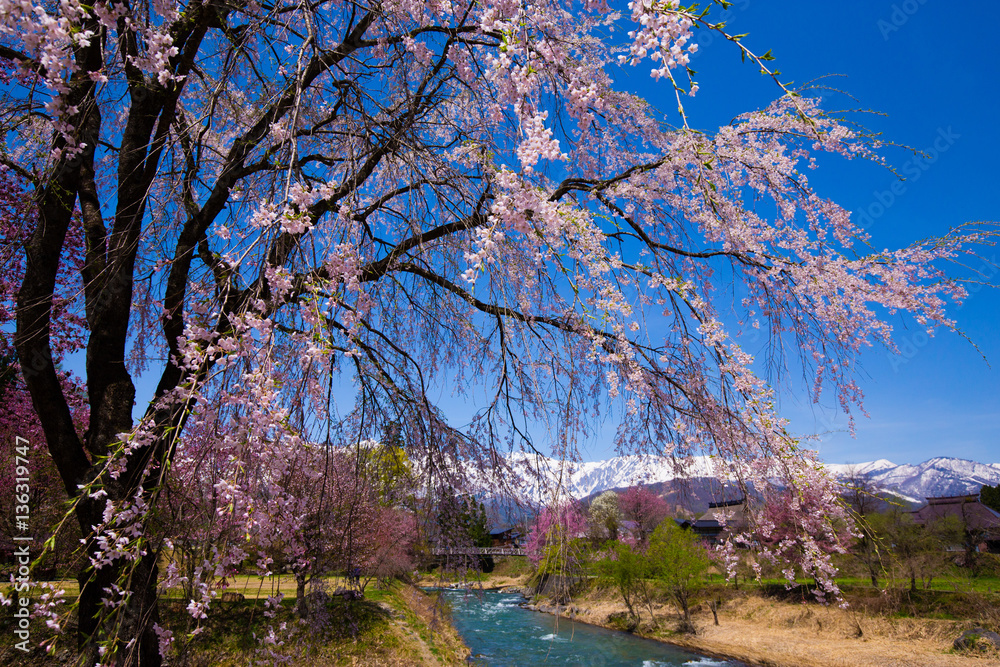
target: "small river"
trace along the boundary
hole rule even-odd
[[[713,659],[662,643],[582,623],[575,623],[567,618],[526,610],[517,605],[524,600],[521,595],[491,591],[472,593],[460,590],[444,590],[443,594],[452,607],[452,622],[472,652],[471,664],[492,667],[551,665],[569,665],[587,667],[633,666],[640,667],[692,666],[705,667],[744,667],[741,662]]]

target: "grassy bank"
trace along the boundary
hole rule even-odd
[[[533,574],[533,570],[526,558],[518,557],[500,557],[495,560],[492,571],[486,572],[470,569],[449,569],[437,568],[422,573],[417,582],[419,586],[429,587],[455,585],[472,588],[495,589],[524,586]]]
[[[171,664],[195,667],[244,665],[273,653],[288,664],[314,667],[349,665],[381,666],[438,665],[463,665],[469,652],[450,624],[447,611],[432,598],[414,587],[396,582],[386,589],[368,588],[363,600],[348,600],[336,595],[314,600],[312,611],[304,620],[295,613],[293,597],[286,598],[270,615],[264,603],[271,590],[255,579],[245,589],[245,599],[213,603],[212,612],[197,631],[171,657]],[[25,655],[13,647],[13,619],[5,613],[0,620],[0,664],[21,664],[33,667],[52,667],[73,661],[72,637],[65,638],[53,656],[37,650]],[[177,597],[166,596],[161,604],[161,614],[167,627],[195,629],[185,608],[186,602]],[[42,623],[34,622],[30,629],[34,645],[52,634]]]

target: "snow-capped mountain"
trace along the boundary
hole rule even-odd
[[[678,478],[714,477],[715,473],[711,461],[708,457],[694,457],[676,461],[668,458],[658,457],[624,456],[603,461],[582,463],[578,464],[572,476],[572,485],[569,490],[574,497],[581,498],[610,489],[624,488],[638,484],[652,484],[671,481]]]
[[[826,464],[826,468],[836,476],[841,477],[851,474],[855,474],[869,476],[888,470],[892,470],[900,467],[892,462],[885,459],[878,459],[880,460],[857,464]]]
[[[975,493],[984,485],[1000,485],[1000,463],[986,464],[950,457],[937,457],[916,465],[904,464],[899,466],[883,460],[853,465],[828,465],[827,469],[840,478],[850,474],[852,469],[858,474],[864,475],[882,489],[922,500],[928,497],[960,495]]]
[[[520,480],[517,494],[523,499],[534,502],[545,502],[556,489],[575,498],[581,499],[609,489],[622,489],[638,484],[659,484],[681,478],[715,478],[716,474],[711,460],[707,457],[694,457],[676,460],[664,457],[630,455],[594,462],[568,462],[542,456],[516,453],[509,456],[505,461],[515,479]],[[481,472],[468,471],[472,487],[485,490],[488,496],[492,485]]]
[[[718,495],[725,486],[725,480],[720,480],[709,457],[696,457],[680,460],[662,457],[642,456],[623,456],[595,462],[565,462],[537,455],[513,454],[505,461],[516,478],[524,480],[517,491],[524,500],[544,503],[558,487],[565,494],[581,499],[611,489],[621,489],[638,484],[654,485],[661,495],[667,496],[676,491],[681,479],[690,480],[696,496],[705,495],[708,481],[714,481],[714,495]],[[852,474],[861,475],[871,480],[880,489],[897,494],[910,501],[921,502],[928,497],[976,493],[983,484],[1000,485],[1000,463],[987,464],[950,457],[937,457],[916,465],[907,464],[899,465],[885,459],[855,464],[826,464],[827,471],[842,480]],[[472,472],[473,481],[482,476]],[[492,485],[487,483],[479,487],[487,489]]]

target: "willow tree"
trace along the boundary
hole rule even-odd
[[[548,423],[560,455],[573,456],[574,444],[608,403],[619,405],[617,443],[621,450],[716,454],[719,470],[749,484],[810,485],[833,520],[841,515],[834,492],[809,454],[797,449],[774,410],[772,389],[754,372],[754,357],[738,345],[740,331],[754,327],[798,350],[818,392],[829,386],[848,412],[859,400],[850,361],[866,345],[893,345],[884,310],[907,312],[926,329],[952,326],[943,306],[964,293],[935,267],[977,237],[958,234],[896,251],[869,253],[848,212],[813,189],[804,173],[823,152],[849,159],[873,157],[871,142],[809,98],[775,85],[776,102],[713,132],[695,126],[683,111],[682,97],[698,90],[687,67],[696,31],[725,32],[706,12],[671,1],[635,0],[621,16],[602,0],[313,2],[16,2],[1,0],[3,166],[31,192],[31,228],[17,300],[16,349],[45,438],[86,539],[87,566],[80,573],[78,639],[87,658],[156,665],[170,632],[158,625],[156,557],[149,520],[189,420],[210,425],[219,438],[266,443],[268,454],[245,465],[280,468],[256,481],[281,479],[282,456],[304,439],[331,443],[330,431],[359,440],[394,422],[403,425],[411,457],[430,475],[464,459],[504,475],[503,450],[533,446],[534,424]],[[71,313],[84,346],[89,425],[81,438],[59,382],[51,341]],[[669,126],[641,97],[611,80],[613,67],[633,68],[676,92],[679,112]],[[485,397],[470,425],[452,426],[434,400],[444,385]],[[138,376],[156,379],[153,399],[133,412]],[[75,301],[54,303],[67,269],[78,288]],[[736,54],[768,73],[767,62],[727,34]],[[357,393],[353,409],[334,410],[343,387]],[[82,260],[66,263],[82,242]]]

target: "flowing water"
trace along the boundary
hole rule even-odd
[[[590,667],[632,666],[641,667],[693,666],[704,667],[743,667],[743,663],[710,658],[662,643],[611,630],[572,621],[567,618],[527,610],[518,606],[523,600],[521,595],[490,591],[473,593],[460,590],[444,590],[443,594],[452,607],[452,622],[472,652],[471,664],[492,667],[558,665]]]

